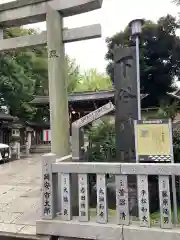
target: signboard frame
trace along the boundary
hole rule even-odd
[[[135,142],[136,156],[136,162],[165,162],[174,163],[173,147],[172,136],[172,123],[170,119],[156,119],[152,120],[135,120],[134,123]],[[165,138],[168,137],[168,141],[170,145],[170,147],[168,153],[169,154],[156,154],[152,152],[151,154],[149,151],[149,154],[144,154],[140,155],[138,152],[140,146],[138,146],[138,126],[140,126],[141,125],[155,125],[167,125],[166,128],[168,128],[168,136],[165,136]],[[164,130],[165,130],[165,126],[164,126]],[[150,127],[149,130],[151,130]],[[167,132],[167,129],[166,130]]]

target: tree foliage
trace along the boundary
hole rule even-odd
[[[5,106],[8,110],[11,115],[17,116],[23,119],[25,118],[29,119],[33,117],[34,109],[27,103],[30,101],[34,91],[35,80],[33,74],[33,60],[35,57],[35,53],[26,48],[23,52],[19,51],[4,52],[0,53],[0,106],[3,107]],[[12,29],[6,29],[4,33],[5,38],[13,37],[17,37],[23,35],[36,33],[31,30],[27,30],[20,28],[14,28]]]
[[[91,127],[88,133],[89,137],[89,142],[88,157],[89,161],[96,162],[114,162],[116,161],[115,157],[116,153],[115,146],[115,125],[107,121],[102,121],[99,125]]]
[[[15,51],[3,52],[0,53],[0,108],[1,110],[5,108],[11,115],[19,117],[22,120],[42,120],[44,116],[49,116],[48,106],[44,106],[43,108],[35,108],[29,103],[36,95],[47,96],[48,94],[48,65],[47,50],[45,46],[37,46],[33,48],[29,48],[19,49]],[[79,91],[83,91],[105,89],[111,87],[111,82],[107,76],[100,74],[95,70],[90,70],[84,74],[80,74],[80,69],[75,60],[66,56],[66,61],[68,81],[68,92],[70,93]],[[16,27],[14,28],[6,29],[4,32],[4,39],[18,37],[24,35],[37,34],[36,30]]]
[[[177,20],[170,15],[168,15],[159,19],[157,23],[151,22],[153,21],[146,20],[142,30],[140,48],[140,57],[141,79],[141,92],[143,93],[150,94],[150,105],[156,105],[160,100],[164,98],[166,92],[171,92],[175,90],[175,88],[173,84],[175,79],[179,81],[180,77],[180,38],[176,34],[177,29],[180,27]],[[134,45],[134,40],[130,36],[130,31],[128,27],[123,31],[106,40],[108,48],[108,51],[106,55],[106,58],[109,62],[107,69],[108,74],[114,79],[113,70],[113,56],[114,46],[117,45],[124,47],[130,46]]]
[[[172,119],[172,122],[178,114],[179,112],[179,105],[177,101],[174,102],[170,105],[161,105],[161,106],[158,110],[156,116],[156,118],[161,119],[167,118],[168,119]]]
[[[70,93],[74,92],[77,87],[78,83],[79,85],[81,75],[80,73],[80,69],[75,60],[76,59],[69,59],[71,58],[67,56],[66,58],[66,62],[68,78],[67,80],[68,82],[68,93]]]
[[[75,91],[79,92],[90,91],[107,90],[111,89],[112,87],[112,83],[109,77],[106,75],[102,73],[100,73],[95,69],[88,69],[90,70],[86,71],[80,76],[79,81],[74,90]]]

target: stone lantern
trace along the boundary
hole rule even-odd
[[[26,156],[29,156],[30,150],[31,149],[32,135],[33,129],[29,127],[27,127],[26,130]]]
[[[21,137],[20,134],[20,130],[22,127],[22,125],[20,124],[12,124],[12,131],[11,129],[12,139],[11,145],[12,157],[14,157],[16,159],[20,159],[20,141]]]

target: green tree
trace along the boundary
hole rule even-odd
[[[173,83],[176,78],[179,82],[180,72],[180,38],[176,34],[176,30],[179,29],[179,25],[177,21],[174,17],[168,15],[159,19],[157,23],[150,21],[146,20],[142,30],[140,49],[141,78],[141,92],[143,93],[150,94],[149,101],[150,99],[149,105],[157,105],[165,96],[166,92],[171,92],[174,90]],[[107,41],[108,51],[106,55],[106,58],[109,62],[107,69],[108,74],[114,79],[113,70],[113,49],[116,44],[120,46],[125,47],[134,45],[134,41],[130,37],[130,31],[128,27],[123,31],[106,40]]]
[[[176,102],[174,102],[170,105],[161,105],[157,112],[156,117],[157,118],[163,119],[165,118],[174,120],[177,115],[179,111],[179,106],[178,102],[174,101]]]
[[[143,119],[147,120],[152,119],[171,119],[173,122],[174,120],[179,113],[179,105],[178,101],[175,101],[171,104],[162,103],[159,108],[155,111],[148,115],[143,116]]]
[[[38,47],[31,48],[17,49],[16,51],[0,52],[0,107],[2,110],[5,106],[13,116],[16,116],[23,120],[35,120],[39,121],[48,116],[49,116],[48,106],[43,108],[34,108],[29,102],[37,95],[48,95],[48,65],[47,50],[45,46],[36,46]],[[96,70],[90,70],[83,74],[80,73],[79,67],[74,59],[71,59],[66,55],[66,61],[68,81],[68,91],[69,93],[77,91],[94,91],[102,89],[109,89],[111,86],[111,81],[106,75],[98,73]],[[29,34],[37,34],[37,31],[31,29],[27,29],[16,27],[16,28],[5,29],[4,36],[6,38],[17,37]]]
[[[76,86],[75,91],[78,92],[90,91],[107,90],[112,89],[112,83],[110,79],[106,74],[100,73],[95,69],[90,69],[87,71],[83,73],[85,74],[82,74],[78,83]]]
[[[96,162],[114,162],[116,161],[115,157],[116,155],[115,142],[115,125],[111,123],[108,121],[103,121],[97,126],[93,126],[89,129],[88,133],[89,137],[89,142],[88,155],[89,161]]]
[[[11,114],[22,118],[25,116],[27,117],[27,116],[32,114],[32,108],[25,102],[28,102],[33,92],[33,82],[28,78],[24,72],[22,67],[16,63],[16,62],[12,57],[12,59],[8,56],[0,56],[0,88],[1,102],[1,106],[6,106]]]
[[[32,67],[34,75],[35,80],[36,78],[36,83],[34,95],[40,95],[44,96],[48,95],[48,61],[47,54],[45,54],[42,58],[42,55],[38,57],[37,54],[36,54],[34,58],[32,60]],[[67,77],[67,87],[68,93],[74,92],[76,88],[80,81],[81,76],[80,73],[79,67],[76,62],[75,59],[72,59],[68,56],[66,56]]]
[[[44,115],[49,115],[48,108],[44,107],[43,109],[39,108],[34,108],[29,102],[37,95],[48,95],[48,65],[47,50],[45,46],[36,46],[38,47],[30,48],[18,49],[15,51],[4,52],[0,53],[0,107],[2,108],[6,107],[13,116],[17,116],[23,120],[38,120],[42,119]],[[74,60],[71,60],[67,55],[66,59],[67,61],[68,83],[68,92],[73,92],[80,78],[79,67]],[[30,29],[26,29],[17,27],[15,28],[6,29],[4,33],[4,38],[18,37],[23,35],[32,34],[37,34],[37,31]]]
[[[68,78],[67,80],[68,82],[68,93],[71,93],[75,91],[77,87],[80,82],[81,76],[79,67],[76,62],[75,59],[70,59],[70,57],[68,56],[66,56],[66,62]]]
[[[34,93],[39,92],[43,93],[44,88],[43,83],[45,83],[44,79],[47,79],[47,66],[45,58],[46,52],[46,48],[41,46],[41,47],[20,49],[15,51],[3,52],[0,53],[0,94],[1,96],[0,107],[6,107],[13,116],[17,116],[23,120],[33,119],[37,112],[37,110],[31,106],[28,102],[33,99]],[[4,34],[4,38],[18,37],[24,35],[37,33],[35,30],[16,27],[16,28],[5,29]]]

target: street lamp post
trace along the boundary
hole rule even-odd
[[[140,86],[140,61],[139,44],[139,37],[142,31],[142,26],[144,22],[144,20],[140,19],[135,19],[129,23],[129,27],[131,28],[131,33],[134,38],[135,36],[136,44],[136,61],[137,77],[137,91],[138,107],[138,120],[141,120],[141,103]]]

